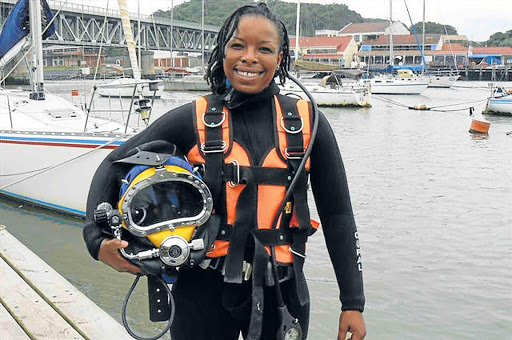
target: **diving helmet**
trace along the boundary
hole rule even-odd
[[[116,162],[134,165],[122,180],[117,211],[110,207],[108,203],[101,203],[95,212],[95,221],[100,222],[108,222],[117,238],[128,238],[130,246],[126,249],[120,249],[123,256],[139,264],[158,257],[165,266],[176,267],[202,259],[215,237],[209,237],[205,223],[210,219],[213,206],[212,194],[203,181],[200,172],[175,152],[169,154],[147,151],[139,147],[134,154]],[[153,265],[152,268],[161,268],[161,265]],[[191,259],[193,252],[197,255]],[[124,231],[130,232],[123,236]]]

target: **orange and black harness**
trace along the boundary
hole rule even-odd
[[[244,272],[244,254],[248,242],[254,242],[254,255],[252,262],[253,297],[251,325],[248,338],[259,338],[263,307],[263,288],[266,279],[268,285],[267,265],[270,255],[274,256],[272,260],[282,265],[293,264],[293,271],[297,284],[303,276],[302,268],[304,263],[307,238],[317,229],[318,223],[310,220],[309,209],[307,203],[307,185],[310,162],[309,158],[305,163],[305,171],[298,171],[311,138],[311,120],[310,103],[305,100],[275,94],[273,100],[274,135],[275,145],[259,164],[252,164],[248,150],[233,140],[230,112],[223,104],[219,96],[209,95],[195,100],[195,124],[198,142],[187,155],[190,163],[204,166],[204,180],[212,193],[214,204],[214,213],[220,216],[221,225],[214,245],[207,255],[211,258],[225,257],[224,281],[230,283],[242,283]],[[308,293],[303,285],[296,284],[298,296],[302,306],[308,302]],[[288,200],[284,203],[285,195],[293,178],[296,182]],[[295,179],[297,172],[299,177]]]

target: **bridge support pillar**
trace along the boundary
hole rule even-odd
[[[155,74],[154,61],[154,51],[144,50],[142,51],[141,52],[141,74],[143,78],[153,78]]]

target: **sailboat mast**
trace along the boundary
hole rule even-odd
[[[295,51],[294,58],[295,56],[295,61],[297,61],[299,57],[299,48],[300,28],[300,0],[297,0],[297,5],[296,24],[296,32],[295,47]]]
[[[175,66],[173,54],[173,19],[174,11],[173,0],[171,0],[171,27],[170,32],[171,30],[170,37],[170,47],[171,65],[169,66],[173,67]]]
[[[43,56],[42,49],[41,19],[41,5],[40,0],[30,0],[29,5],[30,28],[33,46],[32,51],[32,84],[31,82],[32,91],[29,98],[36,100],[45,100],[44,91]]]
[[[138,7],[138,12],[137,14],[138,18],[137,23],[138,27],[137,32],[138,30],[138,37],[137,41],[138,49],[138,66],[140,70],[142,68],[141,63],[141,51],[142,37],[141,30],[140,11],[140,0],[137,1]]]
[[[392,18],[392,0],[390,0],[389,3],[389,11],[390,9],[389,18],[389,61],[390,65],[393,65],[394,64],[393,59],[393,36],[392,27],[393,23]]]
[[[423,16],[422,35],[422,43],[421,47],[424,55],[425,45],[425,0],[423,0]],[[425,58],[423,56],[423,72],[425,72],[427,64],[426,66],[426,63]]]
[[[204,0],[202,0],[201,22],[201,63],[202,71],[204,74],[205,70],[205,59],[204,52],[205,54],[204,45]]]
[[[134,39],[127,7],[126,0],[118,0],[119,7],[123,30],[127,45],[128,49],[131,66],[133,73],[133,78],[136,80],[141,80],[141,75],[140,70],[138,66],[137,55],[136,53]]]

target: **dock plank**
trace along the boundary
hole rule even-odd
[[[35,254],[13,236],[5,229],[0,229],[0,255],[10,266],[16,269],[17,274],[30,284],[48,304],[52,305],[57,312],[84,337],[92,339],[132,339],[121,324],[93,302]]]
[[[0,339],[19,340],[28,340],[30,339],[21,327],[5,308],[1,303],[0,305]]]
[[[84,338],[49,305],[45,302],[37,292],[31,287],[2,259],[0,259],[0,275],[2,278],[2,283],[0,287],[0,298],[3,304],[11,313],[15,315],[27,333],[38,339],[82,339]]]

